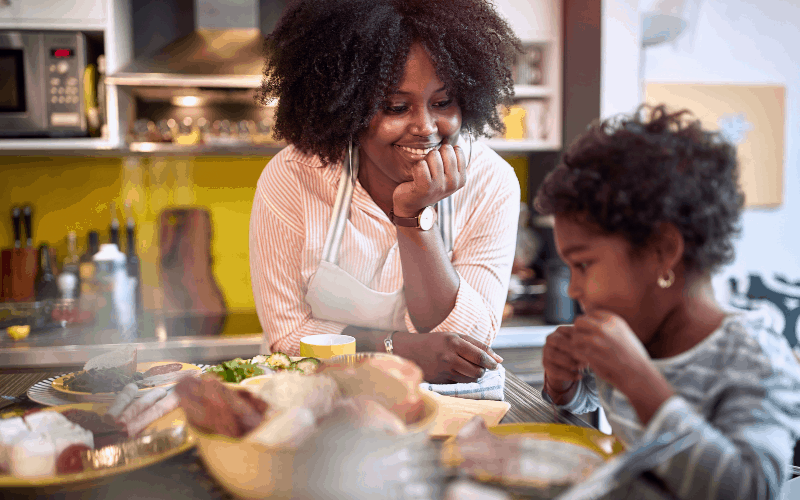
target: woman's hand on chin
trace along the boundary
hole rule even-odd
[[[412,171],[412,180],[398,185],[395,189],[393,195],[393,208],[395,215],[403,217],[414,217],[425,207],[432,205],[454,193],[466,184],[466,157],[461,147],[452,145],[445,138],[439,148],[431,150],[424,159],[417,162]]]
[[[395,354],[415,362],[422,369],[425,381],[432,383],[451,383],[474,382],[484,374],[485,370],[494,370],[502,360],[491,348],[467,336],[451,332],[436,332],[420,334],[404,333],[396,333],[393,340]]]

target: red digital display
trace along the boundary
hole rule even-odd
[[[58,58],[68,58],[73,56],[73,50],[71,49],[65,49],[61,48],[63,49],[56,49],[52,50],[52,53],[53,57]]]

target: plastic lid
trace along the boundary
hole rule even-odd
[[[125,262],[125,255],[121,252],[116,244],[109,243],[100,245],[100,250],[91,258],[95,261],[118,261]]]

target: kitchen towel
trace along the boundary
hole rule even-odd
[[[441,384],[431,384],[423,381],[420,387],[443,395],[471,399],[480,399],[500,401],[504,401],[505,370],[502,365],[498,365],[498,368],[494,370],[487,370],[484,375],[475,382],[469,383]]]

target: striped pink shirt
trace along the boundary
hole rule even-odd
[[[289,146],[276,155],[266,166],[258,182],[250,220],[250,267],[256,307],[265,337],[264,352],[280,351],[297,356],[301,338],[308,335],[340,332],[348,325],[314,318],[309,304],[305,302],[307,287],[319,264],[337,190],[342,163],[323,166],[318,157],[302,153],[293,146]],[[446,319],[433,330],[466,334],[489,345],[498,331],[507,293],[516,240],[520,198],[519,183],[511,166],[492,150],[479,142],[474,142],[466,186],[452,195],[454,216],[454,240],[451,261],[460,278],[460,286],[453,309]],[[354,189],[349,218],[341,244],[338,266],[372,289],[381,292],[394,292],[404,285],[395,227],[358,181]],[[406,311],[405,322],[409,332],[417,333]]]

